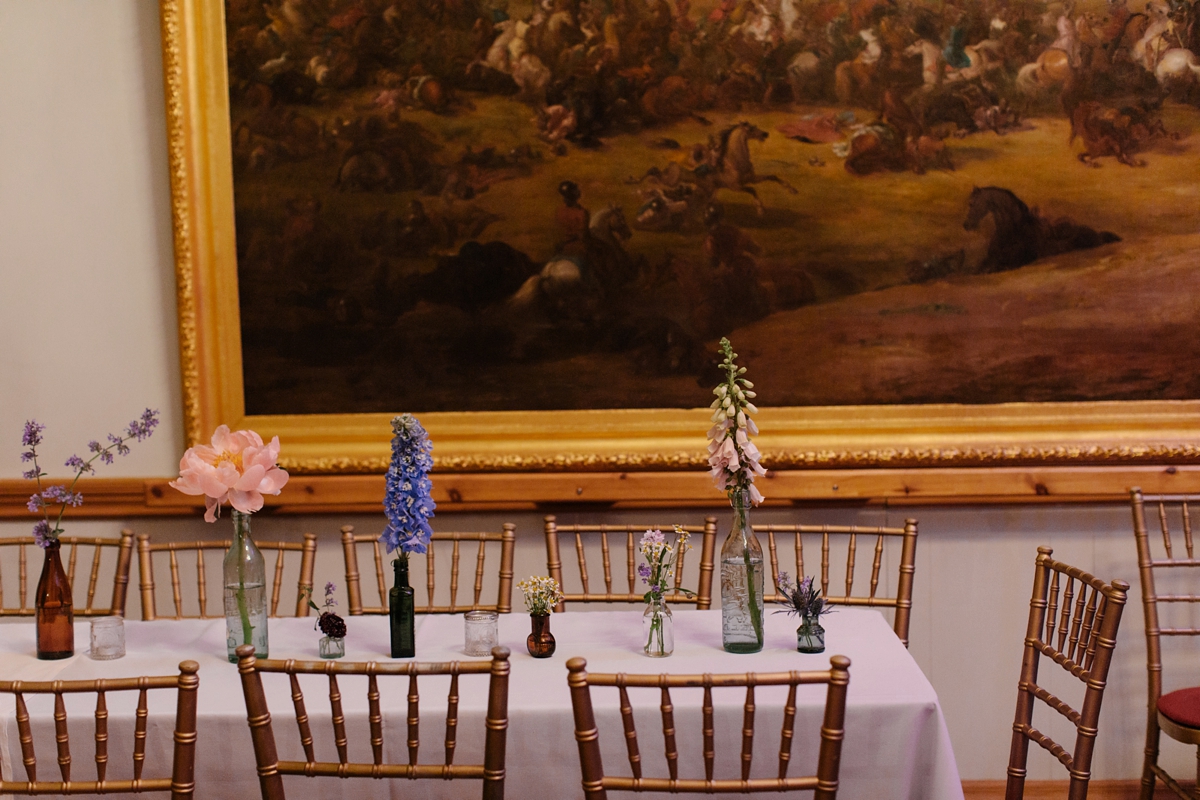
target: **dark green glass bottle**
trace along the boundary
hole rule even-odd
[[[414,617],[415,605],[413,588],[409,585],[408,562],[407,556],[401,556],[394,561],[394,584],[389,593],[389,604],[391,647],[391,658],[410,658],[415,656],[415,636]]]

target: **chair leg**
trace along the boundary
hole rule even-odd
[[[1155,789],[1156,777],[1153,767],[1157,762],[1160,732],[1157,723],[1157,711],[1152,711],[1149,718],[1139,800],[1153,800]],[[1198,749],[1198,757],[1200,757],[1200,749]]]

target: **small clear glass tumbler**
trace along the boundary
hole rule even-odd
[[[94,617],[91,621],[90,640],[90,658],[97,660],[110,660],[124,657],[126,653],[123,618],[119,616]]]
[[[464,615],[465,623],[465,640],[464,653],[469,656],[490,656],[492,649],[498,645],[498,613],[494,611],[477,610],[468,612]]]

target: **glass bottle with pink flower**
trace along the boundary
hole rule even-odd
[[[266,594],[265,560],[252,539],[250,527],[250,515],[264,506],[263,494],[278,494],[290,476],[277,465],[280,446],[277,436],[267,445],[256,432],[248,430],[233,431],[221,424],[214,433],[210,445],[197,445],[187,450],[180,461],[180,477],[169,484],[184,494],[205,496],[207,522],[216,522],[222,503],[229,502],[232,507],[233,539],[223,561],[223,588],[228,660],[237,663],[236,649],[243,644],[253,644],[256,657],[266,658],[269,654]]]
[[[721,365],[727,376],[714,390],[712,426],[708,433],[711,472],[719,488],[728,494],[734,513],[731,530],[721,549],[721,599],[723,647],[726,651],[736,653],[756,653],[763,648],[764,582],[763,552],[749,521],[749,508],[764,500],[754,483],[754,478],[767,473],[760,463],[760,453],[749,437],[759,432],[750,415],[758,411],[751,401],[756,395],[751,382],[743,377],[747,369],[735,365],[736,356],[727,338],[721,338],[720,345],[724,359]]]

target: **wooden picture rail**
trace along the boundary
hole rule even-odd
[[[802,470],[772,472],[759,483],[769,505],[813,503],[887,504],[891,506],[1052,502],[1057,503],[1128,502],[1128,488],[1138,486],[1150,493],[1200,493],[1200,465],[1173,466],[940,468],[920,469]],[[439,514],[456,511],[531,510],[573,504],[627,508],[725,506],[725,497],[713,487],[707,472],[503,473],[433,473],[433,486]],[[168,478],[82,479],[77,488],[85,495],[85,506],[70,513],[73,518],[92,518],[190,515],[203,510],[203,499],[185,496],[168,486]],[[266,497],[267,510],[282,514],[373,513],[380,512],[384,489],[383,475],[299,475],[292,478],[279,497]],[[32,490],[28,480],[0,480],[0,519],[30,519],[25,505]]]

